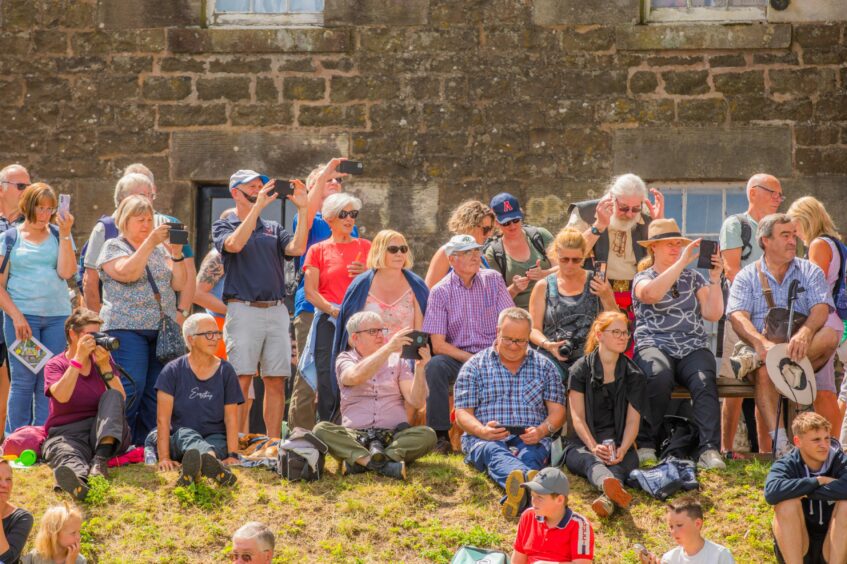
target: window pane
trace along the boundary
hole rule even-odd
[[[681,229],[683,228],[682,199],[682,193],[678,191],[674,192],[668,191],[662,191],[665,198],[665,218],[672,218],[676,220]]]
[[[732,215],[745,212],[748,206],[748,204],[745,192],[742,190],[740,191],[727,191],[726,202],[726,217]]]
[[[714,191],[693,191],[689,190],[687,195],[686,218],[686,232],[690,234],[718,233],[723,222],[722,207],[722,192],[718,190]]]
[[[324,0],[290,0],[290,11],[293,13],[318,13],[324,11]]]
[[[285,0],[255,0],[255,6],[254,11],[257,13],[283,13],[286,7],[285,4],[286,4]]]
[[[215,12],[249,12],[249,8],[250,0],[216,0],[215,7]]]

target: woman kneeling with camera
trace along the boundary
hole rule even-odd
[[[84,500],[88,491],[87,478],[98,475],[108,477],[108,460],[126,449],[130,442],[130,436],[125,417],[125,392],[120,379],[114,376],[115,368],[109,352],[119,346],[115,339],[99,333],[102,320],[92,311],[78,308],[65,322],[64,329],[69,348],[48,361],[44,370],[45,395],[49,398],[49,414],[45,423],[47,438],[42,448],[44,459],[53,470],[58,486],[79,500]]]

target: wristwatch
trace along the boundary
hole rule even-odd
[[[114,377],[114,376],[113,372],[109,371],[102,373],[101,375],[104,381],[107,382],[111,381]]]
[[[602,232],[602,231],[595,226],[596,225],[591,225],[590,230],[592,234],[596,236],[600,236]]]
[[[229,458],[235,458],[237,461],[239,458],[239,453],[235,452],[229,452],[228,455]]]
[[[179,258],[171,257],[173,262],[175,263],[184,261],[186,257],[183,254],[183,256]]]

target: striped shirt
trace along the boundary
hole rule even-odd
[[[559,372],[551,360],[531,349],[527,349],[527,355],[516,374],[509,371],[501,362],[498,354],[492,346],[471,357],[461,369],[454,387],[454,408],[459,409],[474,409],[475,418],[484,423],[494,420],[505,426],[536,427],[548,416],[546,402],[553,402],[564,405],[565,400],[564,389]],[[462,437],[462,449],[467,452],[482,439],[466,433]],[[545,438],[541,442],[549,448],[550,438]]]
[[[756,263],[761,264],[762,271],[767,277],[776,307],[787,308],[789,284],[794,280],[798,280],[800,285],[805,291],[798,294],[794,307],[796,312],[807,316],[814,305],[826,304],[830,312],[834,311],[833,300],[822,270],[816,265],[805,259],[794,258],[788,268],[781,284],[770,274],[764,259],[745,266],[737,275],[732,284],[727,309],[727,315],[737,311],[745,311],[750,314],[751,320],[757,331],[762,332],[764,328],[764,322],[768,309],[757,270]]]
[[[527,556],[527,563],[542,562],[570,562],[577,559],[594,560],[594,530],[587,519],[567,508],[562,521],[553,527],[548,526],[544,517],[536,515],[535,510],[530,507],[521,516],[513,548],[518,552]]]
[[[431,290],[421,331],[433,334],[444,335],[448,343],[469,353],[475,353],[492,345],[496,336],[497,315],[504,309],[515,306],[501,276],[497,271],[485,269],[478,272],[472,280],[471,287],[467,288],[455,272],[451,271],[438,283]]]

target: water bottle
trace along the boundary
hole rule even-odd
[[[145,440],[144,451],[144,465],[156,465],[158,461],[157,455],[156,438],[156,434],[151,432]]]

